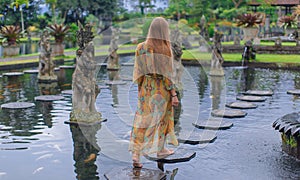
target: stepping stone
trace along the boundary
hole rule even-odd
[[[121,69],[119,68],[107,68],[107,71],[119,71]]]
[[[243,93],[243,94],[247,95],[262,96],[272,96],[273,94],[273,92],[269,90],[264,91],[266,90],[249,90]]]
[[[295,89],[293,90],[289,90],[288,89],[287,94],[297,95],[300,95],[300,89]]]
[[[246,112],[239,110],[227,109],[223,110],[217,109],[215,110],[214,110],[210,113],[214,116],[218,117],[233,118],[237,118],[244,117],[248,114]]]
[[[101,66],[107,66],[107,63],[99,63],[96,65]]]
[[[124,77],[126,76],[122,77],[124,76],[120,77],[122,79],[120,80],[127,81],[132,81],[134,79],[131,77]]]
[[[257,108],[257,105],[254,104],[249,102],[233,102],[226,104],[226,107],[234,108],[239,109],[252,109]]]
[[[196,152],[187,149],[179,148],[177,149],[175,149],[175,153],[166,157],[157,157],[157,155],[156,154],[146,155],[144,156],[149,160],[155,161],[157,162],[170,163],[174,163],[185,162],[189,161],[196,156]]]
[[[6,103],[1,105],[1,108],[4,109],[23,109],[33,107],[36,105],[34,103],[22,102],[12,102],[10,103]]]
[[[65,94],[67,94],[72,95],[73,93],[73,91],[71,90],[65,90],[60,93]]]
[[[166,174],[162,171],[158,169],[139,168],[128,167],[124,168],[120,167],[122,168],[114,168],[103,175],[108,180],[135,180],[133,179],[140,180],[161,180],[166,179]]]
[[[64,69],[73,69],[77,66],[71,65],[61,65],[63,66],[59,66],[59,68]]]
[[[23,72],[7,72],[9,73],[4,73],[1,75],[6,76],[20,76],[24,74]]]
[[[231,122],[227,122],[223,120],[211,119],[197,123],[193,123],[194,126],[200,129],[217,130],[223,130],[231,128],[233,125],[233,123]]]
[[[125,66],[134,66],[134,63],[123,63],[120,65]]]
[[[55,95],[40,95],[42,96],[38,96],[34,98],[36,101],[49,101],[47,102],[52,101],[61,100],[65,98],[63,96]]]
[[[199,144],[211,143],[214,142],[217,137],[214,132],[211,132],[205,131],[200,133],[194,132],[186,132],[180,133],[178,138],[178,142],[188,144],[194,145]]]
[[[126,84],[126,82],[121,80],[118,80],[114,81],[106,81],[105,83],[108,85],[122,85]]]
[[[33,70],[24,70],[23,73],[30,74],[38,74],[39,72],[39,70],[35,69]]]
[[[83,122],[71,121],[64,121],[65,124],[73,125],[86,126],[93,126],[99,124],[101,124],[103,122],[107,122],[107,119],[101,119],[101,120],[96,122],[90,123]]]
[[[103,86],[99,85],[98,88],[101,89],[109,89],[109,86]]]
[[[266,98],[264,97],[258,96],[254,96],[247,95],[243,96],[239,96],[235,99],[243,101],[256,102],[262,102],[266,100]]]

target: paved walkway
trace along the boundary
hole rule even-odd
[[[34,60],[39,58],[39,57],[38,53],[37,55],[25,55],[14,57],[1,58],[0,61],[1,62],[8,62],[24,60]],[[95,48],[95,54],[100,53],[107,52],[108,54],[108,49],[106,48]],[[65,49],[64,55],[67,56],[71,56],[76,54],[76,53],[75,49],[74,51],[66,51]],[[120,47],[119,50],[133,50],[137,47],[133,46],[127,47],[129,46],[125,47]]]

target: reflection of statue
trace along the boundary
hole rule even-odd
[[[111,87],[111,91],[113,100],[113,104],[115,105],[119,104],[118,97],[118,89],[117,85],[112,85]]]
[[[112,28],[112,36],[109,49],[109,54],[108,58],[107,69],[119,69],[119,57],[117,53],[118,48],[118,44],[117,42],[119,38],[119,33],[118,29]]]
[[[39,81],[57,81],[57,77],[54,73],[54,67],[55,67],[52,61],[51,56],[50,37],[48,32],[46,31],[45,30],[41,36],[41,38],[39,44],[40,51],[39,60],[39,72],[38,77]]]
[[[97,144],[95,135],[101,127],[100,123],[92,126],[84,126],[70,125],[70,129],[72,134],[73,144],[73,158],[75,162],[74,167],[75,165],[75,171],[77,175],[76,178],[79,179],[98,180],[99,178],[97,170],[97,166],[95,163],[98,154],[100,150],[100,148]]]
[[[101,120],[101,114],[96,110],[95,106],[95,102],[96,98],[100,91],[96,83],[96,64],[94,56],[94,51],[93,36],[91,30],[91,25],[86,25],[83,29],[82,25],[77,33],[77,37],[79,48],[76,53],[77,53],[76,62],[76,66],[75,70],[73,74],[72,83],[72,91],[73,89],[72,99],[73,109],[71,115],[71,121],[92,122],[96,122]]]
[[[213,39],[212,53],[211,66],[210,75],[219,76],[223,76],[224,74],[223,70],[222,65],[224,61],[224,60],[222,56],[222,47],[221,40],[223,36],[223,34],[217,31],[215,31]]]
[[[218,76],[211,76],[210,79],[211,90],[212,104],[212,110],[218,109],[224,107],[226,107],[221,105],[222,90],[225,82],[224,81],[224,77]],[[225,97],[225,95],[222,96]]]
[[[39,90],[41,95],[55,95],[59,93],[58,84],[57,82],[53,82],[51,83],[40,83],[38,84]]]

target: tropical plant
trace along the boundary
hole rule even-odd
[[[51,35],[55,38],[55,42],[57,43],[61,43],[63,42],[66,35],[68,34],[70,27],[66,25],[62,24],[51,24],[53,25],[48,25],[47,28],[50,32],[50,36]]]
[[[18,44],[20,39],[22,35],[22,31],[20,27],[21,26],[8,25],[6,26],[2,26],[0,29],[0,34],[2,38],[3,38],[2,43],[7,43],[8,46],[14,46]]]
[[[253,27],[258,27],[258,25],[262,23],[264,19],[264,15],[261,13],[244,13],[246,14],[241,14],[237,16],[237,26],[239,27],[241,26],[246,28]]]
[[[297,26],[297,22],[296,15],[292,14],[294,15],[288,15],[280,17],[278,22],[280,27],[284,27],[285,29],[288,28],[296,27]]]

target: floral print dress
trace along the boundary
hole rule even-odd
[[[138,103],[131,134],[129,150],[133,152],[145,155],[159,152],[163,149],[166,141],[170,144],[179,145],[174,131],[174,123],[173,108],[172,106],[170,90],[175,87],[172,81],[172,59],[169,57],[163,57],[154,59],[153,49],[147,47],[146,43],[140,43],[137,47],[136,52],[133,76],[134,82],[138,84]]]

